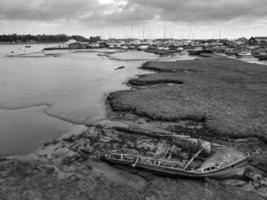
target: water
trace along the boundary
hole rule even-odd
[[[262,60],[262,61],[257,58],[253,56],[249,57],[244,57],[238,58],[235,56],[225,56],[233,59],[235,59],[240,60],[245,62],[252,63],[256,64],[267,65],[267,61],[266,60]]]
[[[185,60],[193,60],[200,57],[196,56],[191,56],[187,53],[183,52],[180,53],[177,53],[173,54],[158,58],[157,60],[164,61],[168,61],[166,62],[170,61]]]
[[[158,58],[159,57],[154,54],[141,51],[128,50],[130,51],[123,52],[119,52],[115,54],[111,54],[109,57],[110,59],[117,60],[136,61],[140,61],[153,60]]]
[[[54,51],[48,52],[57,54],[57,57],[45,56],[46,52],[40,52],[45,47],[50,45],[32,45],[31,48],[27,48],[23,45],[0,45],[0,60],[1,58],[0,70],[0,156],[4,156],[18,154],[26,154],[32,152],[45,142],[67,133],[80,131],[87,124],[91,122],[105,117],[105,106],[104,102],[108,93],[112,91],[127,89],[125,82],[136,74],[145,73],[145,72],[136,68],[142,64],[142,60],[135,61],[113,60],[97,55],[109,50],[94,50],[97,52]],[[144,52],[143,59],[158,58]],[[139,57],[141,52],[131,52],[133,57]],[[126,67],[120,70],[113,70],[121,65]],[[13,57],[6,57],[6,55],[18,55]]]
[[[144,51],[132,51],[130,50],[126,52],[119,52],[115,54],[112,54],[108,56],[110,59],[117,60],[137,61],[139,61],[155,60],[164,61],[168,61],[185,60],[192,60],[198,58],[195,56],[191,56],[184,52],[180,53],[177,53],[161,57],[156,56],[155,54],[143,52]]]
[[[85,129],[85,125],[94,121],[105,118],[105,103],[106,95],[112,91],[128,89],[125,83],[130,78],[138,74],[151,72],[138,69],[144,61],[154,59],[165,60],[153,54],[139,51],[132,51],[124,52],[114,50],[102,49],[78,51],[73,50],[55,51],[51,51],[47,52],[41,51],[44,47],[55,46],[55,44],[50,44],[46,45],[31,45],[31,48],[27,48],[23,45],[0,45],[0,144],[0,156],[5,156],[31,153],[44,143],[65,134],[78,133]],[[190,57],[176,56],[177,59],[190,59]],[[113,70],[121,65],[126,67],[120,70]],[[114,55],[109,53],[115,51]]]
[[[0,148],[1,156],[3,156],[29,153],[35,150],[40,145],[47,141],[49,141],[58,137],[63,134],[74,134],[85,130],[85,127],[71,124],[56,118],[49,117],[49,116],[42,112],[44,108],[44,106],[30,108],[17,110],[0,110]]]

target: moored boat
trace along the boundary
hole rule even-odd
[[[244,58],[253,57],[253,54],[252,56],[251,52],[244,51],[244,52],[237,53],[236,56],[239,58]]]

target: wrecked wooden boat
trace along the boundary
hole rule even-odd
[[[175,136],[170,144],[160,144],[153,156],[146,156],[135,153],[136,154],[127,153],[117,150],[98,155],[100,160],[113,164],[127,166],[131,168],[135,168],[149,171],[157,174],[175,178],[176,177],[203,178],[207,177],[214,178],[221,178],[219,179],[238,176],[242,176],[245,168],[246,168],[248,156],[232,148],[217,144],[204,141],[199,139],[195,139],[185,136]]]

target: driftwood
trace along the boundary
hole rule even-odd
[[[203,150],[203,148],[201,148],[189,161],[184,168],[186,170],[197,156],[199,156],[199,155]]]

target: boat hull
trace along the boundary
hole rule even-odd
[[[242,176],[246,167],[247,163],[247,158],[245,158],[239,161],[221,169],[219,169],[215,171],[207,172],[187,171],[187,170],[168,167],[164,167],[159,165],[152,165],[140,163],[136,163],[134,166],[132,162],[131,162],[124,160],[111,159],[103,157],[100,159],[111,164],[123,165],[127,166],[131,168],[135,168],[148,171],[155,174],[166,176],[173,178],[183,177],[192,178],[203,178],[208,177],[212,178],[223,179],[231,177],[237,177]]]
[[[267,60],[267,55],[263,56],[258,56],[256,57],[260,60]]]

